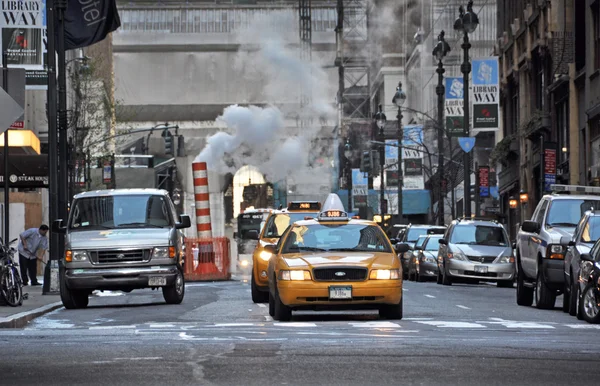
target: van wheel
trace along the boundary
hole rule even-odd
[[[264,303],[268,302],[268,293],[261,292],[256,284],[254,275],[254,271],[253,270],[251,277],[251,293],[252,299],[254,303]]]
[[[535,295],[536,301],[536,307],[539,309],[553,309],[556,301],[556,292],[547,287],[543,270],[543,269],[540,265],[538,268],[538,273],[536,283]]]
[[[516,292],[517,304],[521,306],[531,306],[533,303],[533,289],[525,286],[525,282],[524,275],[522,270],[519,266],[517,273],[517,288]]]
[[[180,304],[183,300],[185,292],[185,284],[184,277],[182,271],[178,267],[176,279],[174,284],[170,286],[162,288],[164,298],[167,304]]]
[[[67,286],[64,278],[64,269],[61,269],[63,272],[60,279],[60,294],[61,300],[63,304],[66,309],[75,309],[86,308],[89,303],[88,291],[74,290],[69,289]]]

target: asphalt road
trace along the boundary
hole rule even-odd
[[[88,309],[71,311],[60,309],[33,322],[24,330],[0,330],[0,348],[5,355],[0,364],[0,385],[138,384],[153,385],[385,385],[389,384],[442,385],[563,385],[596,383],[600,374],[600,326],[586,324],[558,310],[548,311],[516,306],[514,289],[497,288],[490,284],[441,286],[434,283],[405,282],[404,319],[400,321],[380,320],[375,312],[303,312],[295,314],[291,323],[276,323],[269,317],[266,305],[254,305],[250,299],[250,288],[247,281],[239,280],[222,283],[188,283],[184,303],[175,307],[164,304],[161,293],[147,290],[127,294],[107,293],[92,298]]]

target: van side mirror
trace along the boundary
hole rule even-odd
[[[534,221],[524,221],[521,227],[521,228],[524,232],[531,233],[539,233],[540,229],[540,224]]]
[[[276,245],[272,244],[268,244],[263,247],[265,251],[272,253],[270,254],[277,254]]]
[[[52,224],[52,232],[60,234],[62,234],[66,233],[66,228],[67,227],[63,226],[63,220],[61,219],[56,219]]]
[[[568,247],[575,246],[576,243],[573,241],[571,237],[567,236],[562,236],[560,240],[560,244],[563,246]]]
[[[593,260],[590,254],[584,253],[585,254],[581,254],[580,257],[581,261],[586,261],[593,262]]]
[[[439,240],[439,244],[443,245],[447,245],[448,243],[446,242],[448,241],[442,238]]]
[[[180,229],[189,228],[191,227],[191,221],[190,216],[185,214],[182,214],[178,217],[180,218],[179,223],[176,224],[176,229]]]
[[[396,253],[397,252],[401,254],[408,252],[410,248],[409,249],[409,245],[405,243],[397,243],[395,246]]]
[[[253,240],[259,240],[259,232],[256,230],[249,230],[246,235],[248,239]]]

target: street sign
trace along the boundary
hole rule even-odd
[[[460,146],[464,151],[468,153],[474,148],[475,144],[475,138],[473,137],[459,137],[458,140]]]
[[[0,89],[0,133],[5,132],[17,119],[23,115],[24,110],[9,94],[4,91],[4,89]]]

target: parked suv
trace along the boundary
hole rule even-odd
[[[468,280],[476,280],[495,281],[499,287],[512,287],[515,273],[513,252],[504,227],[496,221],[472,219],[459,219],[452,222],[449,227],[444,238],[439,240],[438,265],[438,273],[437,280],[438,284],[451,285],[454,279]]]
[[[564,277],[563,312],[569,312],[571,316],[576,316],[577,310],[577,289],[580,271],[581,259],[581,254],[589,254],[591,249],[594,244],[600,237],[600,211],[596,211],[594,207],[594,209],[585,213],[576,228],[572,237],[565,236],[561,238],[561,243],[566,249],[564,264]]]
[[[576,227],[584,213],[592,208],[600,206],[600,197],[591,195],[582,195],[581,193],[592,193],[600,192],[600,188],[563,185],[552,185],[553,193],[545,196],[541,199],[534,212],[531,220],[523,222],[517,236],[516,244],[517,274],[517,305],[531,306],[535,297],[536,307],[540,309],[550,309],[554,307],[556,298],[564,290],[564,260],[566,247],[560,243],[563,236],[572,237]],[[577,193],[572,195],[564,193]]]
[[[153,189],[125,189],[88,192],[75,195],[66,226],[63,226],[63,220],[57,220],[53,225],[53,231],[65,233],[65,248],[60,275],[60,292],[63,305],[69,309],[87,307],[90,293],[96,290],[118,290],[129,292],[134,289],[149,288],[161,288],[166,302],[170,304],[182,303],[185,288],[183,272],[184,238],[179,229],[190,227],[190,218],[186,215],[177,216],[175,207],[166,191]]]

